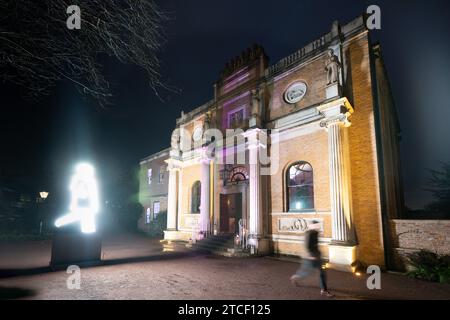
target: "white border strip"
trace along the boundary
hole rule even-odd
[[[311,215],[331,215],[331,211],[325,210],[323,211],[314,211],[296,212],[275,212],[269,213],[269,215],[276,216],[292,216]]]
[[[274,241],[290,243],[303,243],[304,241],[304,236],[286,235],[272,234],[268,236]],[[332,239],[331,238],[319,237],[319,244],[327,244],[331,243]]]

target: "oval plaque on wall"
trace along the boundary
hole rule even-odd
[[[307,86],[305,82],[299,81],[300,82],[296,82],[289,86],[285,92],[284,97],[284,99],[287,103],[292,104],[296,103],[302,100],[305,95],[307,91]]]

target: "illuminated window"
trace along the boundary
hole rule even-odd
[[[312,167],[309,163],[301,161],[303,162],[298,162],[289,167],[287,171],[287,195],[288,211],[297,211],[310,209],[314,209],[314,198],[313,175],[313,171]]]
[[[155,201],[154,203],[153,201],[153,218],[154,220],[159,213],[160,211],[160,203],[159,201]]]
[[[148,169],[147,175],[148,179],[148,184],[151,185],[152,181],[152,169],[150,169],[152,168]]]
[[[192,187],[191,194],[191,213],[200,213],[200,209],[201,191],[201,185],[200,181],[196,181],[193,185]]]
[[[146,213],[146,224],[150,224],[151,220],[151,209],[149,208],[147,208]]]

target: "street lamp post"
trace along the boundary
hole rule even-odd
[[[39,230],[39,235],[42,235],[43,220],[42,213],[42,209],[41,207],[44,202],[47,198],[49,194],[50,193],[46,191],[42,191],[38,193],[40,194],[39,195],[41,200],[40,201],[41,205],[40,203],[39,209],[41,213],[40,217]]]

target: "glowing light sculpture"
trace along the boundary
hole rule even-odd
[[[81,163],[76,166],[75,173],[72,178],[69,188],[71,192],[71,200],[69,208],[70,212],[56,220],[54,225],[58,228],[75,222],[80,221],[81,228],[81,232],[86,233],[93,233],[96,231],[95,218],[99,211],[98,189],[93,166],[86,163]]]

